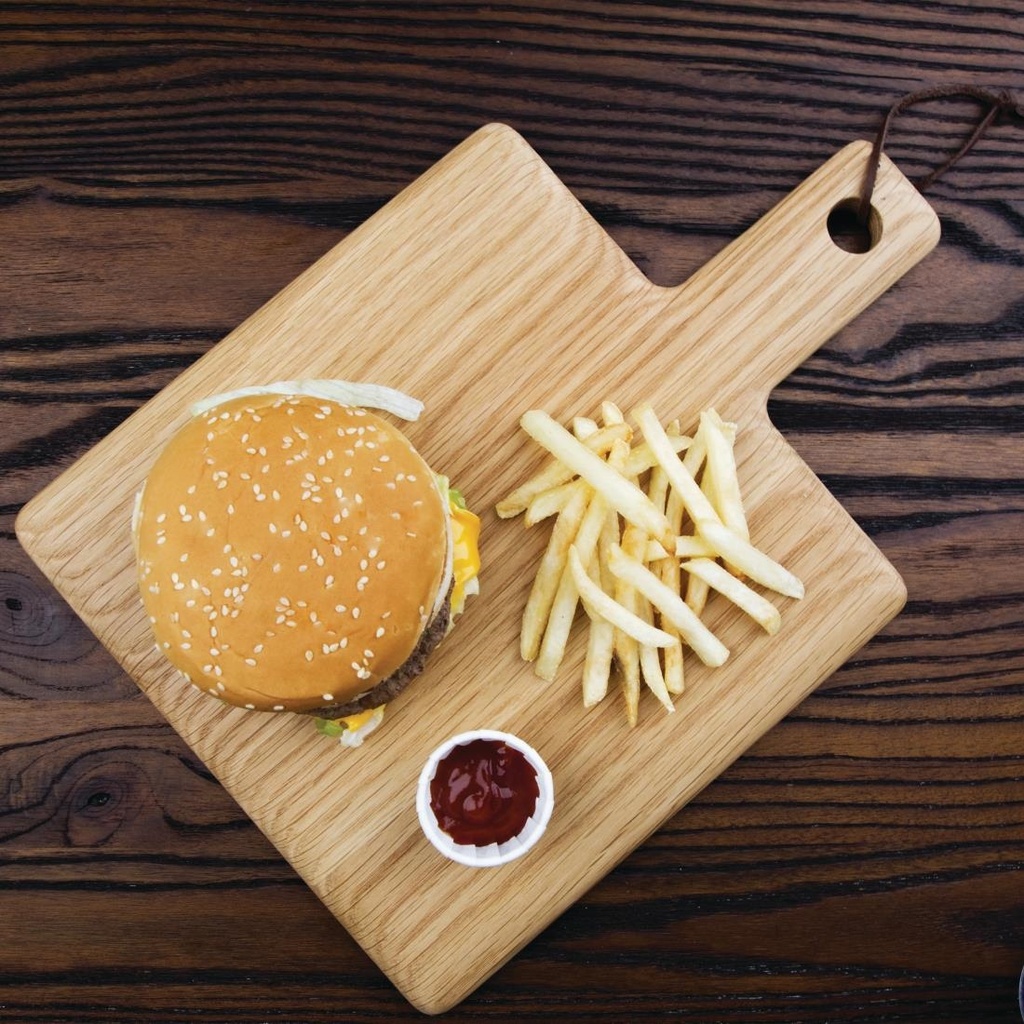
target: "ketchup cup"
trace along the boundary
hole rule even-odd
[[[445,856],[461,864],[473,867],[496,867],[522,856],[540,839],[550,818],[554,803],[554,792],[551,774],[542,758],[530,745],[514,735],[494,730],[476,730],[455,735],[435,749],[426,762],[419,777],[416,800],[417,812],[422,829],[434,847]],[[456,761],[460,755],[460,748],[469,748],[478,739],[504,745],[522,756],[536,781],[537,795],[535,806],[516,835],[499,842],[492,842],[481,845],[457,841],[441,827],[432,804],[432,784],[440,766],[452,764],[451,754]]]

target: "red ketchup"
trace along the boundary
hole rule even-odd
[[[430,785],[430,805],[440,828],[459,844],[481,846],[505,842],[519,834],[536,808],[539,792],[536,771],[520,751],[501,741],[486,739],[476,739],[452,749],[439,763]]]

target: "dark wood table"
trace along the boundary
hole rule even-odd
[[[964,82],[1024,92],[1024,3],[545,3],[500,4],[236,2],[11,3],[0,5],[0,489],[0,1019],[6,1022],[415,1020],[419,1018],[268,844],[35,569],[14,538],[14,517],[24,502],[327,249],[480,124],[500,119],[521,132],[655,282],[679,283],[850,139],[872,136],[888,103],[918,86]],[[781,385],[770,404],[775,422],[904,575],[910,594],[905,613],[680,814],[449,1016],[452,1020],[767,1021],[1014,1021],[1024,949],[1024,201],[1024,129],[1005,120],[930,192],[945,232],[937,251]],[[887,150],[910,176],[927,172],[955,147],[979,114],[976,103],[948,101],[903,116]]]

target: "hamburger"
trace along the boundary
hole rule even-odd
[[[320,730],[354,746],[379,723],[385,706],[415,678],[477,586],[479,522],[444,478],[434,473],[398,427],[366,406],[373,403],[414,419],[422,406],[389,389],[329,382],[292,383],[231,393],[202,403],[159,454],[137,498],[133,526],[140,595],[159,649],[194,688],[222,702],[254,711],[315,715]]]

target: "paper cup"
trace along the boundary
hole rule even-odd
[[[417,812],[422,829],[434,847],[445,856],[458,863],[472,867],[495,867],[509,862],[525,854],[541,837],[551,816],[554,804],[554,792],[552,776],[544,761],[532,747],[516,736],[495,730],[476,730],[456,735],[438,747],[429,757],[420,774],[416,798]],[[458,844],[440,828],[430,804],[430,784],[442,759],[456,747],[478,739],[502,742],[522,753],[536,774],[539,793],[535,809],[519,834],[504,843],[485,846]]]

